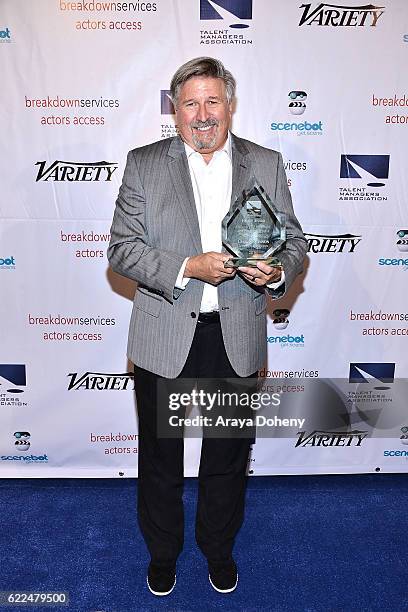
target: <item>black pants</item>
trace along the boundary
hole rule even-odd
[[[157,438],[157,416],[156,403],[157,375],[135,366],[135,383],[139,425],[138,490],[138,514],[139,524],[153,562],[160,564],[174,563],[182,550],[184,535],[183,488],[183,463],[184,445],[183,438]],[[243,521],[247,463],[252,439],[244,438],[203,438],[199,474],[199,489],[196,520],[196,540],[203,554],[211,561],[222,561],[230,558],[236,535]],[[238,378],[226,355],[219,322],[198,322],[191,349],[188,358],[179,378]]]

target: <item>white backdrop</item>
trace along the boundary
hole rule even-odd
[[[364,9],[354,0],[339,8],[317,2],[302,4],[293,0],[158,0],[151,2],[32,0],[2,0],[0,5],[1,135],[1,170],[0,311],[2,330],[0,352],[0,476],[136,476],[137,432],[133,391],[125,350],[134,285],[108,270],[106,255],[111,219],[128,149],[174,134],[175,129],[166,94],[173,71],[187,60],[203,54],[220,58],[236,77],[238,85],[234,133],[282,152],[296,211],[311,244],[303,275],[285,298],[270,305],[267,377],[285,376],[342,379],[352,393],[358,386],[351,373],[358,371],[364,381],[389,381],[382,398],[371,399],[378,415],[390,415],[390,397],[397,382],[407,376],[406,350],[408,322],[406,283],[408,266],[407,173],[408,90],[406,80],[408,49],[408,5],[405,0],[386,0],[381,7]],[[406,416],[392,420],[394,437],[367,436],[360,445],[323,445],[321,436],[334,437],[317,426],[287,438],[259,439],[253,450],[250,467],[252,474],[407,471]],[[186,441],[186,474],[196,474],[199,440]],[[355,430],[374,433],[376,423],[353,419]],[[298,343],[280,342],[282,336],[300,337]]]

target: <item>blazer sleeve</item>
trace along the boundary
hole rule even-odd
[[[137,282],[171,302],[178,295],[179,290],[175,289],[175,283],[180,269],[185,258],[180,254],[155,247],[149,243],[148,229],[146,225],[146,208],[147,204],[143,186],[137,166],[135,152],[131,150],[127,157],[127,161],[122,182],[116,203],[111,230],[111,237],[107,253],[108,259],[113,270],[118,273]]]
[[[285,282],[276,289],[267,289],[269,295],[274,299],[282,297],[293,282],[295,278],[303,269],[303,262],[307,249],[307,242],[299,222],[296,217],[294,211],[290,192],[288,186],[281,153],[278,153],[276,189],[275,193],[277,208],[286,213],[286,242],[283,250],[277,253],[276,256],[282,263],[285,274]]]

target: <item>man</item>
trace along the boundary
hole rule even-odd
[[[112,269],[138,282],[129,330],[128,355],[135,365],[135,380],[139,425],[138,519],[151,556],[147,579],[149,588],[156,596],[171,593],[176,583],[176,560],[183,547],[183,439],[165,439],[157,436],[156,387],[159,378],[178,378],[254,377],[266,358],[266,292],[273,298],[281,297],[300,271],[306,248],[306,242],[294,213],[280,154],[239,138],[229,132],[236,81],[219,60],[198,57],[180,67],[171,81],[171,92],[179,135],[130,151],[115,210],[108,253]],[[210,583],[218,592],[227,593],[235,589],[238,579],[237,568],[232,556],[234,540],[243,520],[246,469],[251,439],[217,439],[205,437],[202,443],[195,539],[208,561]],[[223,265],[232,256],[221,249],[221,221],[238,195],[248,188],[254,176],[287,218],[287,243],[279,256],[284,270],[259,262],[256,268],[244,267],[234,270]]]

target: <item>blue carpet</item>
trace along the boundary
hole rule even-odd
[[[137,526],[135,510],[137,487],[135,480],[42,480],[30,479],[0,480],[0,507],[2,522],[0,535],[1,553],[0,590],[67,591],[70,596],[70,607],[18,606],[23,610],[67,610],[74,612],[197,612],[211,611],[236,612],[368,612],[383,611],[402,612],[408,610],[407,565],[408,546],[406,512],[408,506],[407,475],[369,475],[261,477],[249,479],[246,519],[236,544],[235,554],[240,574],[238,589],[231,596],[214,593],[208,582],[206,564],[194,542],[194,517],[197,484],[195,479],[187,479],[185,488],[186,532],[185,548],[178,565],[178,585],[169,597],[159,599],[149,593],[144,581],[148,557]]]

